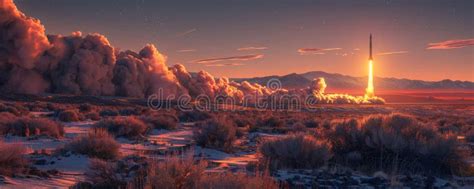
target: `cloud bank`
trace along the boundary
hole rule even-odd
[[[122,51],[113,47],[105,36],[98,34],[92,34],[84,35],[80,32],[75,32],[68,36],[56,35],[46,35],[45,30],[39,20],[28,17],[19,11],[12,0],[0,0],[0,91],[10,93],[35,94],[52,93],[82,95],[135,97],[142,98],[161,93],[160,99],[168,99],[185,95],[194,98],[203,95],[212,98],[219,96],[229,97],[238,102],[245,101],[249,102],[256,101],[257,96],[269,98],[285,94],[298,94],[301,98],[309,96],[318,100],[323,103],[373,103],[368,99],[363,99],[346,95],[339,95],[323,94],[326,86],[323,78],[317,79],[307,90],[290,91],[283,89],[275,89],[246,81],[239,83],[232,81],[225,77],[215,78],[207,72],[201,71],[196,74],[190,74],[183,65],[178,64],[170,67],[166,66],[166,56],[159,52],[153,44],[147,44],[140,52]],[[196,63],[206,64],[224,61],[244,61],[264,58],[262,54],[205,59],[196,61]],[[224,65],[239,65],[239,63],[225,63]],[[186,33],[194,32],[191,30]]]
[[[472,39],[466,39],[454,40],[450,40],[439,42],[433,43],[429,43],[427,49],[451,49],[462,48],[474,45],[474,38]]]

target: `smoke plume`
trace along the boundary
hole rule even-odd
[[[244,81],[240,83],[231,81],[227,78],[215,78],[207,72],[201,71],[196,74],[189,73],[184,66],[179,64],[171,67],[166,66],[166,57],[158,51],[154,45],[148,43],[140,52],[126,51],[120,51],[112,46],[105,36],[98,34],[92,34],[84,35],[80,32],[75,32],[68,36],[56,35],[46,35],[44,27],[39,20],[28,17],[19,11],[12,0],[0,0],[0,87],[3,92],[34,94],[51,93],[83,95],[118,96],[144,98],[154,94],[161,94],[163,99],[177,98],[181,95],[188,95],[194,98],[204,96],[213,99],[220,96],[229,97],[237,102],[256,102],[258,97],[272,97],[293,94],[301,98],[312,97],[323,103],[367,103],[371,100],[378,103],[379,99],[364,99],[347,95],[331,94],[325,94],[326,83],[323,78],[315,79],[307,89],[299,90],[272,89],[265,86]],[[210,63],[225,60],[244,60],[260,58],[264,55],[250,55],[244,56],[200,60],[198,63]]]

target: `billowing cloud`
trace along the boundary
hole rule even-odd
[[[332,51],[341,50],[341,48],[301,48],[296,51],[299,53],[300,53],[300,55],[317,54],[324,54],[329,51]]]
[[[50,44],[47,37],[44,32],[45,31],[44,27],[39,20],[29,17],[20,12],[15,5],[12,0],[0,0],[0,86],[0,90],[9,92],[34,93],[44,92],[49,86],[48,82],[43,77],[37,70],[33,70],[36,66],[35,64],[46,49],[50,48]],[[23,77],[24,74],[28,74],[28,76]],[[30,86],[34,84],[36,86]]]
[[[190,29],[186,31],[176,34],[176,37],[183,37],[192,33],[196,32],[198,30],[195,28],[191,28],[193,29]]]
[[[15,5],[12,0],[1,0],[0,17],[0,26],[2,30],[0,37],[0,41],[2,45],[0,49],[0,55],[4,62],[25,68],[30,69],[34,67],[34,63],[44,50],[49,49],[49,42],[45,33],[45,29],[39,20],[29,17],[20,12]],[[9,57],[4,57],[6,49],[17,53],[13,54],[9,54]]]
[[[81,32],[75,32],[68,36],[56,35],[44,35],[44,28],[38,20],[26,16],[17,9],[12,0],[0,0],[0,90],[13,93],[43,94],[50,93],[103,96],[147,97],[156,94],[161,99],[177,98],[182,95],[188,95],[193,98],[202,95],[212,98],[219,96],[230,97],[237,102],[253,102],[257,100],[257,96],[271,98],[276,95],[295,94],[305,97],[312,97],[323,103],[372,103],[361,97],[355,97],[346,95],[324,94],[326,85],[323,78],[316,79],[308,89],[290,91],[283,89],[274,89],[254,83],[246,82],[234,82],[225,77],[216,78],[207,72],[201,71],[196,74],[191,74],[180,64],[169,67],[166,63],[166,56],[159,52],[153,44],[147,44],[140,52],[122,51],[113,47],[105,36],[98,34],[88,34],[83,36]],[[229,57],[204,59],[196,61],[196,63],[215,66],[233,66],[244,65],[238,61],[254,60],[263,58],[263,54],[255,54]],[[340,50],[339,48],[322,49],[322,51]],[[182,34],[185,35],[196,31],[192,29]],[[306,48],[305,52],[320,51]]]
[[[195,61],[193,62],[200,64],[206,64],[219,62],[226,61],[246,61],[260,59],[264,57],[264,55],[262,54],[255,54],[253,55],[248,55],[236,56],[217,58],[213,58],[203,59]]]
[[[474,38],[469,39],[451,40],[433,43],[429,43],[427,49],[453,49],[466,47],[474,45]]]
[[[379,56],[391,55],[400,54],[405,54],[409,52],[407,51],[392,51],[388,52],[384,52],[376,54]]]
[[[192,52],[196,52],[196,49],[180,49],[182,50],[178,50],[177,52],[182,53]]]
[[[269,48],[267,47],[262,47],[264,46],[256,47],[251,46],[247,47],[243,47],[236,49],[239,51],[244,51],[259,50],[265,50]]]

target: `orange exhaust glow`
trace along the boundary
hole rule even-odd
[[[373,76],[373,61],[371,60],[369,60],[369,67],[368,80],[368,84],[366,90],[365,98],[371,98],[375,96],[374,93]]]

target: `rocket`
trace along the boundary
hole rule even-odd
[[[369,41],[369,50],[370,48],[369,60],[373,60],[372,51],[372,34],[370,34]]]

